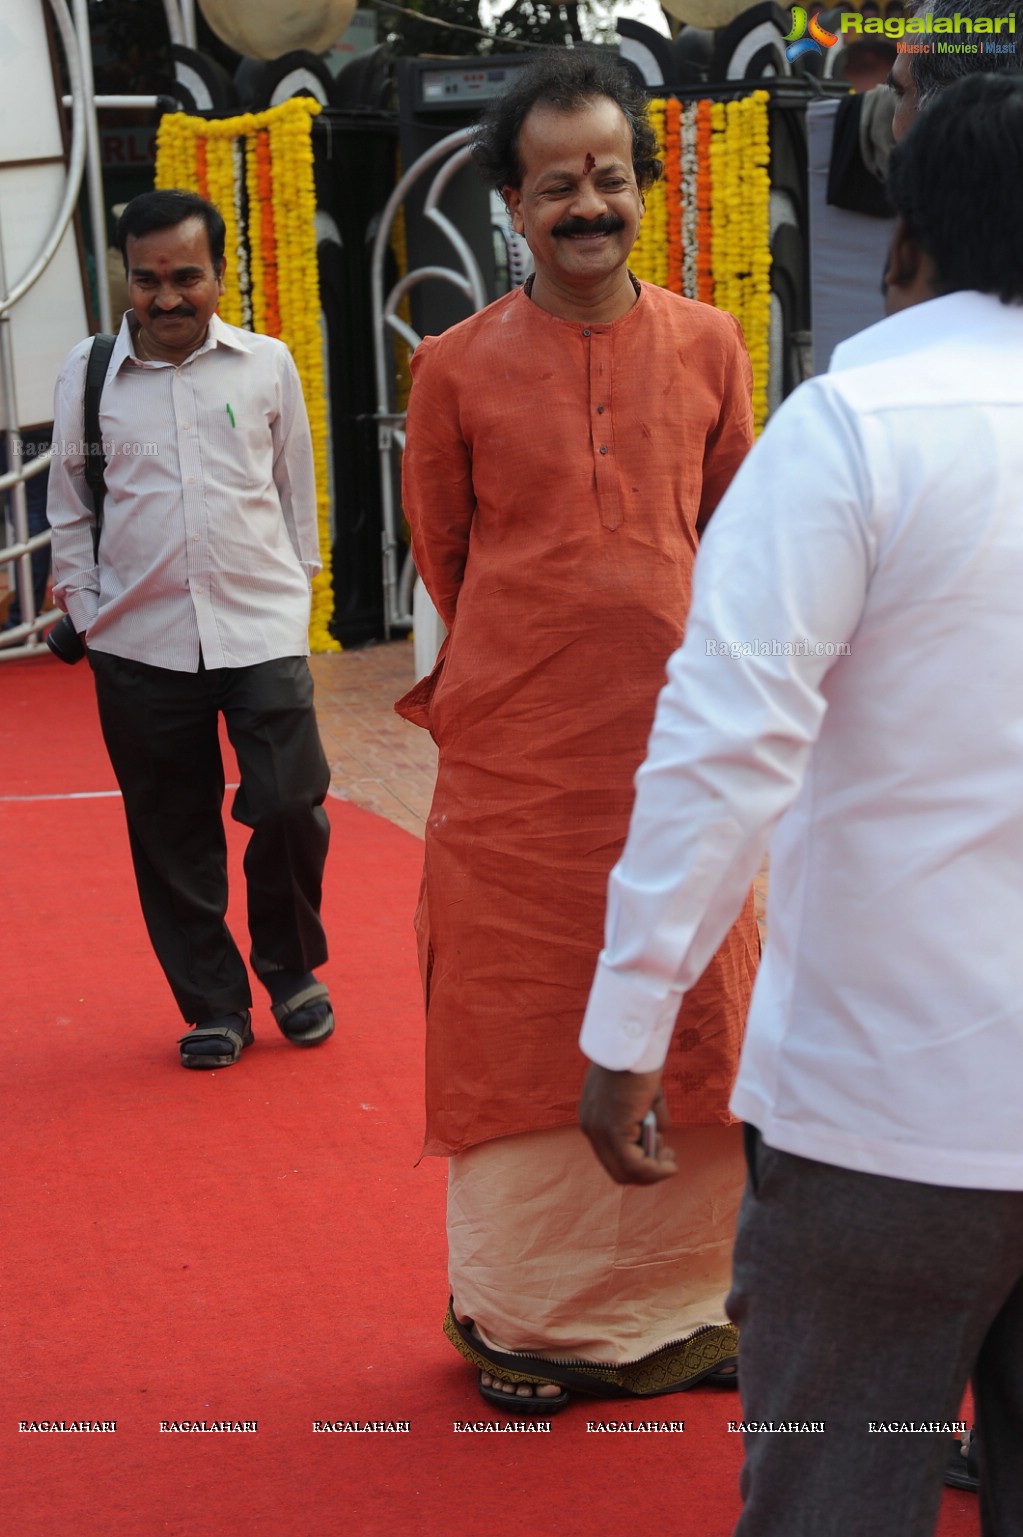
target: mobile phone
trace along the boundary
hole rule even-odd
[[[645,1157],[655,1158],[657,1152],[658,1130],[656,1112],[651,1108],[644,1117],[641,1123],[641,1130],[639,1142]]]

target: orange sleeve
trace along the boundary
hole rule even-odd
[[[414,563],[442,620],[450,631],[465,570],[471,525],[476,508],[470,449],[462,435],[458,391],[451,372],[436,351],[440,338],[426,338],[417,349],[411,363],[413,383],[408,404],[402,474],[403,507],[410,526]]]
[[[720,412],[716,426],[706,441],[703,470],[703,487],[697,529],[701,535],[753,442],[752,369],[739,322],[728,315],[734,333],[730,340],[723,340]]]

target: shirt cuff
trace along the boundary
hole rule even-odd
[[[99,607],[99,567],[93,567],[79,573],[66,582],[59,582],[54,585],[53,596],[58,605],[64,609],[79,635],[83,635],[96,617]]]
[[[580,1037],[580,1046],[584,1054],[599,1065],[614,1071],[654,1072],[663,1066],[670,1045],[682,1000],[682,992],[674,988],[655,988],[641,978],[612,970],[601,961],[597,967]]]

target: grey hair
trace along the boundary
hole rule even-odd
[[[979,72],[997,72],[1014,73],[1023,71],[1023,4],[1018,0],[924,0],[913,12],[919,18],[931,14],[935,17],[951,19],[957,14],[973,22],[983,18],[991,19],[1015,15],[1017,28],[1014,34],[998,33],[992,40],[1014,42],[1016,51],[1007,53],[942,53],[930,52],[910,55],[910,73],[917,89],[919,110],[940,92],[963,77]]]

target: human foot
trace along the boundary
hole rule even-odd
[[[531,1415],[541,1416],[553,1414],[566,1407],[569,1401],[569,1393],[554,1383],[515,1383],[502,1378],[487,1370],[478,1370],[477,1375],[478,1391],[485,1401],[501,1409],[503,1413],[522,1416]]]
[[[562,1391],[556,1383],[514,1383],[496,1376],[490,1372],[480,1371],[480,1386],[494,1389],[506,1395],[521,1398],[549,1398],[558,1397]]]

